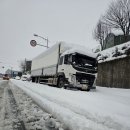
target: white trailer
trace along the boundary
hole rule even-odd
[[[61,88],[62,87],[66,88],[67,87],[74,87],[80,89],[89,91],[92,88],[96,88],[95,86],[95,82],[97,70],[97,64],[96,55],[83,47],[74,45],[75,44],[68,44],[64,42],[59,42],[32,60],[32,64],[31,71],[32,82],[45,83],[49,85],[54,85]]]

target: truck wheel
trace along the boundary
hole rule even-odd
[[[84,91],[90,91],[90,88],[85,89],[79,88],[79,90]]]
[[[64,78],[60,77],[59,76],[58,83],[58,87],[60,88],[64,87]]]
[[[32,77],[32,82],[35,82],[35,77]]]
[[[89,87],[86,91],[90,91]]]

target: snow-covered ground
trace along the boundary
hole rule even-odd
[[[51,114],[60,121],[65,124],[66,128],[73,130],[130,130],[130,122],[129,124],[130,116],[130,90],[128,89],[107,88],[103,87],[97,87],[96,91],[84,92],[86,91],[77,91],[61,89],[47,86],[47,85],[38,84],[26,82],[15,80],[11,80],[9,84],[13,87],[17,87],[21,89],[29,96],[44,110]]]

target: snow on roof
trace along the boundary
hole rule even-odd
[[[85,55],[95,58],[96,58],[97,55],[96,54],[92,52],[92,50],[80,45],[72,44],[68,43],[70,44],[64,43],[64,47],[67,47],[67,45],[69,49],[62,54],[62,55],[75,53],[75,52]]]
[[[89,51],[89,49],[84,47],[85,46],[75,45],[77,44],[68,43],[61,41],[62,42],[58,42],[46,51],[42,53],[33,59],[38,59],[44,57],[46,55],[50,54],[53,50],[57,49],[58,51],[58,47],[60,43],[61,44],[61,48],[60,52],[66,54],[68,54],[76,52],[86,55],[91,57],[96,58],[96,54],[92,52],[91,48]]]
[[[91,57],[96,58],[96,54],[91,52],[87,50],[81,50],[77,48],[73,48],[71,49],[70,49],[64,52],[62,55],[75,53],[76,52],[80,54],[86,55]]]
[[[56,48],[58,48],[56,47],[60,44],[58,43],[56,43],[56,44],[49,48],[45,51],[40,54],[34,58],[32,60],[41,58],[46,55],[50,53],[50,52]]]

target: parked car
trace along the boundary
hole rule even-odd
[[[18,76],[15,77],[16,80],[20,80],[21,78]]]
[[[10,79],[8,75],[9,74],[5,74],[3,77],[3,80],[9,80]]]
[[[22,81],[26,81],[27,80],[27,76],[26,75],[22,75],[21,79]]]
[[[26,74],[28,75],[22,75],[21,80],[24,81],[30,81],[31,79],[31,78],[30,74]]]

